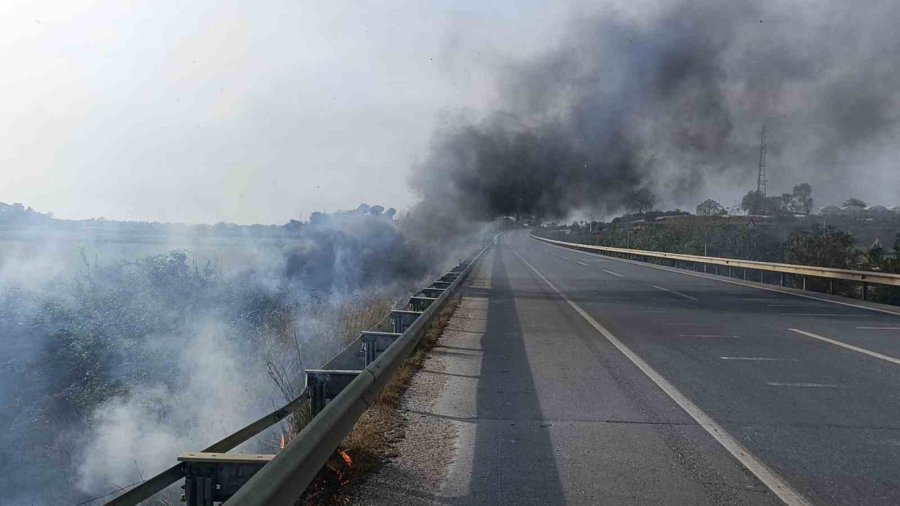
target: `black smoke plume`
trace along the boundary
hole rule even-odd
[[[900,4],[892,1],[837,2],[729,2],[686,0],[671,3],[637,18],[609,12],[578,18],[555,48],[530,61],[511,63],[501,73],[500,104],[485,117],[450,117],[434,137],[430,154],[412,178],[412,185],[430,201],[458,207],[472,219],[525,213],[555,219],[577,210],[617,211],[632,190],[649,185],[665,204],[692,205],[712,192],[735,198],[755,186],[759,132],[764,123],[769,133],[770,184],[778,191],[800,182],[810,182],[826,200],[844,198],[865,173],[884,184],[897,178],[892,158],[897,131],[900,68],[893,62],[900,45]],[[868,183],[860,194],[879,195],[877,186]]]

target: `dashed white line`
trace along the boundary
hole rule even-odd
[[[624,277],[623,275],[612,271],[606,270],[604,268],[603,272],[619,277]]]
[[[653,284],[654,288],[685,298],[693,301],[697,301],[698,299],[694,297],[659,286],[655,285],[654,285]]]
[[[577,261],[575,262],[583,266],[588,267],[589,265],[585,263],[580,261]]]
[[[900,365],[900,359],[855,346],[806,331],[790,328],[789,330],[796,333],[841,347],[854,351],[895,364]]]
[[[859,326],[861,327],[856,327],[856,329],[865,330],[900,330],[900,327],[886,327],[866,326]]]
[[[749,357],[727,356],[723,356],[719,359],[725,360],[748,361],[778,361],[797,362],[797,359],[786,358],[764,357]]]
[[[781,313],[782,316],[819,317],[839,317],[862,318],[868,318],[872,316],[870,315],[846,314],[834,313]]]
[[[570,306],[660,388],[720,444],[781,499],[788,506],[811,504],[799,493],[795,490],[780,476],[770,469],[752,454],[739,442],[675,387],[577,304],[570,299],[527,261],[514,249],[510,247],[511,251]]]
[[[688,337],[711,338],[741,338],[737,335],[731,335],[709,334],[679,334],[679,337]]]
[[[796,387],[807,388],[843,388],[845,385],[832,384],[810,383],[801,383],[779,382],[766,382],[767,385],[772,386]]]

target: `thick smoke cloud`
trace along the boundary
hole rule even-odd
[[[474,238],[445,233],[442,241],[433,240],[441,225],[429,217],[397,219],[395,211],[363,204],[354,210],[315,214],[309,222],[280,226],[194,226],[124,222],[71,222],[17,209],[0,216],[5,239],[11,246],[0,251],[0,339],[4,353],[0,370],[0,485],[11,504],[62,504],[97,498],[150,477],[173,463],[178,453],[206,446],[297,395],[304,386],[303,368],[320,366],[355,337],[355,327],[382,319],[391,304],[478,247]],[[276,435],[264,434],[249,442],[246,451],[272,451]]]
[[[769,133],[770,186],[776,193],[800,182],[811,182],[823,201],[846,198],[849,190],[874,198],[890,198],[869,181],[861,189],[859,174],[867,174],[882,185],[899,183],[893,160],[897,130],[900,69],[892,63],[900,42],[895,26],[900,17],[900,3],[879,0],[850,4],[838,1],[806,3],[765,2],[761,3],[684,0],[637,18],[605,12],[577,19],[558,46],[531,61],[510,63],[503,71],[498,109],[480,118],[452,116],[434,136],[432,151],[412,178],[412,185],[428,199],[459,207],[472,218],[526,213],[554,219],[578,210],[616,211],[634,189],[649,185],[667,205],[692,205],[706,196],[735,199],[755,186],[760,129],[765,124]]]

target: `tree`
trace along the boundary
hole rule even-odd
[[[788,210],[787,204],[791,199],[791,194],[784,194],[780,196],[772,196],[766,197],[762,192],[756,191],[749,191],[743,198],[741,204],[741,208],[750,215],[780,215],[785,214]]]
[[[697,205],[696,214],[704,216],[722,216],[727,214],[725,208],[718,202],[712,199],[708,199]]]
[[[813,207],[812,187],[807,183],[803,183],[794,186],[792,194],[791,209],[794,212],[798,212],[809,215]]]
[[[856,198],[850,198],[844,203],[844,207],[849,207],[866,208],[867,206],[866,202]]]
[[[807,229],[794,230],[790,235],[785,245],[785,260],[790,263],[836,268],[852,268],[856,263],[858,253],[855,248],[856,239],[848,233],[830,226],[826,227],[816,225]]]
[[[764,209],[765,197],[763,193],[759,191],[749,191],[742,199],[740,208],[749,214],[761,214]]]
[[[379,205],[373,205],[369,210],[369,214],[373,216],[380,216],[384,211],[384,207]]]
[[[657,198],[649,188],[645,187],[634,191],[629,195],[627,203],[628,208],[641,214],[652,209],[655,204],[656,204]]]

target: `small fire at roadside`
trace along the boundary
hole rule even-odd
[[[342,458],[346,464],[348,468],[352,467],[353,462],[351,458],[347,452],[343,450],[340,450],[339,453]]]

